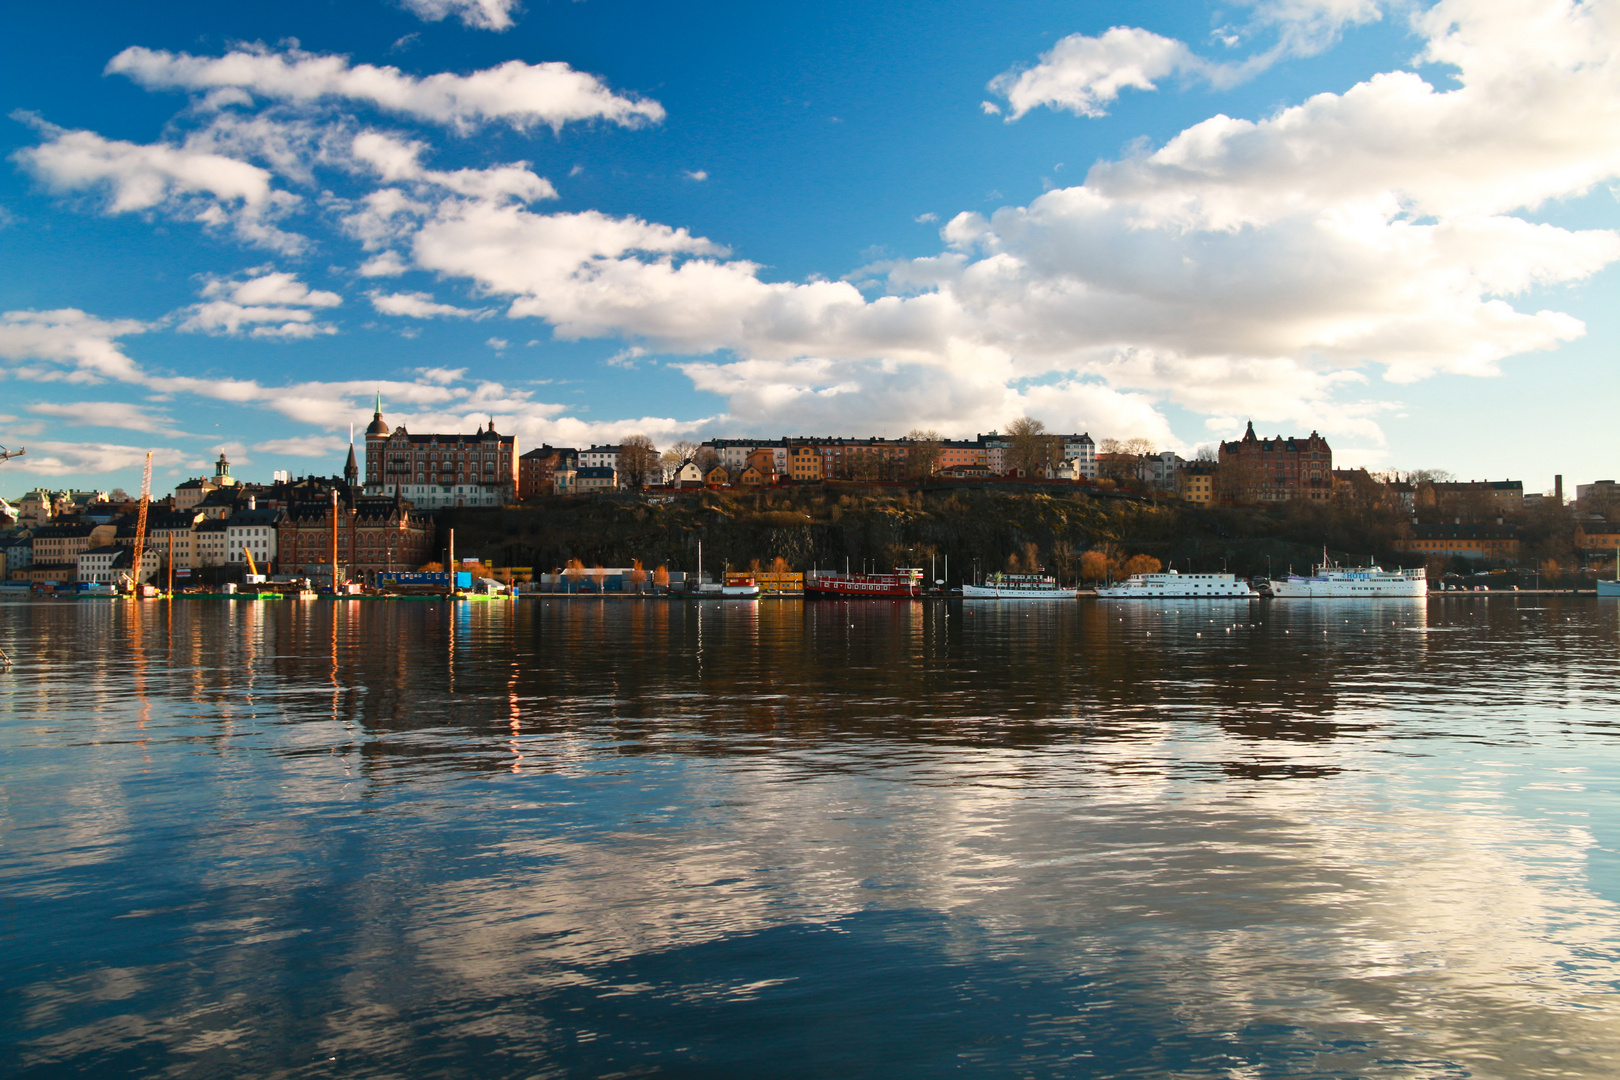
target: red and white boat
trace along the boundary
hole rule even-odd
[[[891,573],[860,574],[813,571],[806,573],[804,591],[806,598],[859,598],[917,597],[923,593],[923,571],[919,568],[897,568]]]

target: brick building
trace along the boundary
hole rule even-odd
[[[421,510],[448,507],[496,507],[514,502],[517,496],[518,458],[515,436],[497,434],[492,417],[487,428],[480,426],[476,434],[409,434],[403,425],[390,430],[382,417],[379,394],[373,419],[365,432],[365,495],[375,498],[399,494]]]
[[[1220,494],[1224,500],[1242,502],[1280,502],[1295,499],[1328,500],[1332,495],[1332,452],[1326,440],[1315,431],[1305,438],[1257,438],[1251,420],[1243,439],[1219,444]]]

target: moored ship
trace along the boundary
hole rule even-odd
[[[805,574],[804,594],[806,598],[903,597],[919,597],[923,590],[923,571],[919,568],[897,568],[891,573],[839,573],[828,571],[812,571]]]
[[[1260,595],[1246,583],[1227,573],[1184,574],[1171,570],[1163,573],[1139,574],[1122,583],[1099,587],[1095,594],[1102,599],[1257,599]]]
[[[964,599],[1032,600],[1073,599],[1078,596],[1078,589],[1061,587],[1055,577],[1043,573],[1027,574],[996,573],[991,575],[980,585],[963,584],[962,593]]]
[[[1378,566],[1356,567],[1339,567],[1329,562],[1314,568],[1311,576],[1290,575],[1285,579],[1272,579],[1269,584],[1272,597],[1282,599],[1313,598],[1350,598],[1421,597],[1427,594],[1428,588],[1425,568],[1386,570]]]

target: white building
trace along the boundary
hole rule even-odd
[[[277,556],[277,524],[282,516],[280,511],[251,508],[237,513],[226,519],[226,543],[229,562],[246,561],[243,550],[250,552],[261,573],[269,572],[265,570]]]

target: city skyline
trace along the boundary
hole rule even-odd
[[[220,448],[251,474],[328,472],[381,393],[391,426],[469,433],[490,417],[521,446],[792,435],[900,436],[916,426],[968,438],[1024,415],[1096,438],[1143,437],[1186,455],[1254,426],[1264,436],[1322,431],[1345,466],[1446,469],[1463,479],[1510,476],[1539,491],[1614,474],[1603,401],[1620,391],[1613,355],[1620,135],[1603,123],[1620,89],[1620,4],[1465,0],[1428,5],[1352,0],[1154,5],[956,5],[929,14],[841,5],[763,13],[737,7],[614,9],[599,3],[518,6],[508,0],[381,0],[339,12],[298,2],[250,12],[169,6],[154,14],[69,4],[11,14],[0,95],[10,118],[0,194],[0,443],[30,450],[0,470],[7,495],[37,486],[136,489],[146,449],[156,450],[155,488],[204,472]]]

